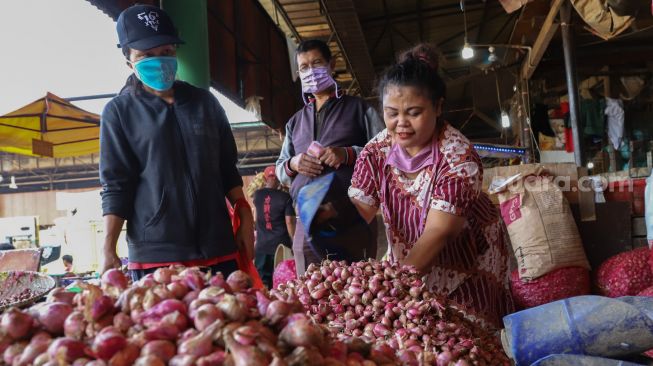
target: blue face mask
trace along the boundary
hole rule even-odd
[[[177,70],[177,61],[176,57],[164,56],[159,57],[151,57],[140,60],[134,63],[133,64],[136,76],[147,86],[157,91],[164,91],[170,89],[174,83]]]

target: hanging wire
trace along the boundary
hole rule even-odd
[[[465,7],[465,0],[460,0],[460,7],[463,14],[464,21],[464,25],[465,43],[469,42],[468,41],[467,28],[466,14]]]
[[[495,72],[495,83],[497,95],[498,104],[499,108],[501,125],[502,125],[501,133],[501,137],[505,137],[505,140],[504,142],[507,143],[507,132],[506,134],[505,132],[505,128],[503,128],[502,122],[501,120],[503,112],[501,100],[500,95],[498,77],[498,72]],[[504,136],[504,132],[505,134],[505,136]]]

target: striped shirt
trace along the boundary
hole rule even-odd
[[[427,282],[432,291],[450,298],[469,310],[473,314],[496,326],[500,326],[502,317],[513,310],[509,287],[508,254],[506,229],[495,206],[481,189],[482,179],[482,167],[480,159],[467,138],[449,124],[440,130],[438,141],[440,153],[434,168],[430,166],[422,170],[412,179],[394,167],[386,166],[386,161],[392,142],[387,130],[381,132],[365,146],[358,158],[349,192],[350,197],[372,206],[383,208],[383,218],[388,239],[389,259],[393,261],[402,261],[422,234],[420,219],[425,203],[432,210],[437,210],[466,218],[463,230],[457,238],[445,245],[427,276]]]

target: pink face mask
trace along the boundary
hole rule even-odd
[[[418,172],[424,168],[434,164],[434,157],[433,144],[424,148],[414,156],[411,157],[404,148],[400,147],[399,144],[394,143],[391,148],[386,160],[386,165],[388,165],[396,168],[403,172],[412,174]]]

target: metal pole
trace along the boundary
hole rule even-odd
[[[164,10],[169,14],[179,31],[181,37],[186,43],[180,46],[177,52],[177,58],[179,62],[179,66],[177,75],[179,79],[186,81],[200,88],[208,89],[210,85],[210,77],[209,54],[207,4],[206,0],[163,0],[161,2]]]
[[[565,1],[560,9],[561,25],[561,29],[563,44],[564,57],[566,77],[569,98],[570,118],[570,123],[572,130],[574,150],[574,157],[576,165],[580,167],[583,165],[582,154],[582,150],[579,127],[579,120],[580,110],[576,69],[575,45],[574,40],[573,30],[570,23],[571,19],[571,5],[569,1]]]
[[[89,95],[87,96],[69,97],[64,99],[70,102],[75,101],[91,100],[98,99],[108,99],[117,96],[117,94],[116,93],[112,93],[110,94]]]

